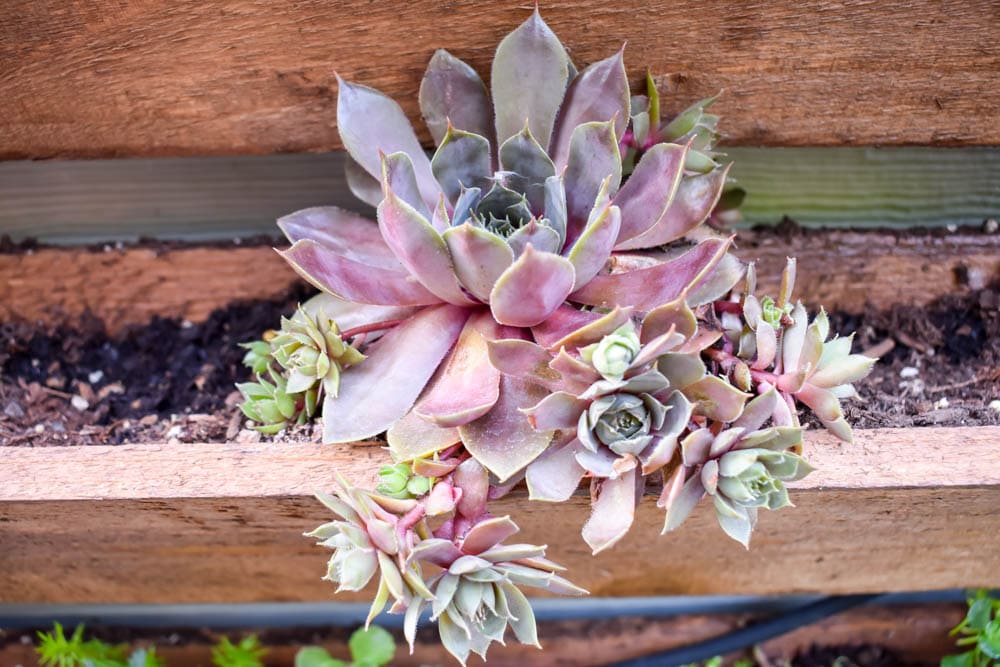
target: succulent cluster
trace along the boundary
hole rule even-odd
[[[471,67],[443,50],[433,55],[420,88],[419,105],[437,150],[428,156],[398,104],[375,90],[341,80],[336,120],[349,157],[347,179],[357,196],[377,207],[377,222],[332,206],[300,210],[277,222],[293,245],[281,254],[299,274],[323,292],[246,355],[260,379],[243,387],[245,414],[270,432],[320,412],[326,443],[348,443],[385,433],[395,463],[382,469],[375,492],[354,488],[342,480],[337,495],[320,497],[340,518],[312,533],[334,551],[327,577],[349,591],[379,580],[373,615],[392,600],[392,610],[405,614],[410,639],[421,611],[429,607],[447,647],[461,661],[502,639],[508,624],[521,641],[535,643],[531,611],[519,587],[534,586],[565,593],[583,592],[561,578],[540,547],[504,544],[518,529],[509,519],[489,517],[485,503],[524,480],[533,500],[566,501],[586,477],[594,509],[582,535],[595,553],[611,547],[628,532],[645,489],[657,488],[666,532],[679,527],[702,498],[710,495],[721,529],[746,546],[760,510],[790,505],[786,484],[807,475],[796,403],[806,404],[837,437],[851,439],[839,405],[874,361],[850,352],[851,338],[830,338],[825,313],[810,321],[803,305],[791,302],[795,263],[790,263],[777,296],[756,295],[755,273],[729,253],[732,239],[700,226],[719,214],[728,170],[714,150],[718,120],[704,99],[667,121],[651,79],[644,95],[631,96],[621,51],[578,72],[562,45],[536,12],[497,47],[489,90]]]

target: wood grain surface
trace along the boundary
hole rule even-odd
[[[87,311],[102,319],[112,331],[146,323],[155,314],[201,322],[214,309],[240,299],[274,299],[300,280],[270,247],[228,247],[130,248],[95,251],[77,248],[46,248],[28,252],[0,254],[0,320],[21,319],[52,324],[75,322]],[[739,233],[737,254],[746,260],[757,259],[760,289],[775,292],[787,256],[799,257],[796,295],[812,307],[860,312],[867,302],[882,308],[895,303],[926,303],[940,296],[983,286],[1000,276],[1000,234],[905,235],[871,232],[830,232],[786,239],[768,233],[758,234],[748,230]]]
[[[485,73],[498,40],[529,15],[530,6],[480,2],[305,0],[298,2],[163,0],[72,3],[61,0],[10,0],[0,19],[0,159],[271,153],[332,150],[340,146],[335,127],[336,72],[346,78],[380,88],[400,101],[411,119],[417,119],[416,93],[424,66],[435,48],[447,47]],[[637,82],[648,66],[666,93],[665,108],[674,113],[700,97],[727,90],[718,107],[731,142],[744,145],[983,145],[1000,143],[1000,125],[993,121],[1000,103],[1000,45],[995,34],[1000,8],[994,0],[948,3],[937,0],[822,0],[732,3],[725,0],[622,2],[551,0],[543,4],[544,15],[580,66],[608,56],[627,39],[626,61]]]
[[[151,445],[114,447],[0,448],[0,600],[7,602],[219,602],[324,600],[333,592],[319,581],[328,554],[300,535],[325,520],[326,511],[306,493],[330,485],[335,468],[359,483],[367,482],[385,454],[373,446],[347,449],[309,445]],[[1000,552],[993,547],[1000,524],[1000,469],[1000,427],[862,430],[853,448],[836,444],[824,435],[810,435],[809,456],[820,470],[795,486],[795,508],[764,513],[749,552],[722,535],[710,506],[701,507],[678,532],[661,538],[663,516],[648,497],[640,507],[635,527],[619,546],[593,558],[578,533],[590,510],[587,496],[578,495],[565,504],[529,503],[521,492],[495,503],[495,514],[509,514],[522,526],[524,541],[550,544],[552,557],[569,567],[572,579],[596,595],[842,593],[1000,585]],[[364,593],[338,596],[343,600],[365,600]]]
[[[544,651],[510,640],[506,646],[494,645],[489,649],[490,667],[527,667],[556,666],[594,667],[676,648],[736,630],[754,619],[746,614],[699,614],[659,618],[627,616],[583,620],[539,621],[539,639]],[[942,656],[954,650],[953,640],[946,634],[964,615],[964,605],[930,604],[887,607],[858,607],[762,644],[760,648],[770,659],[787,658],[814,645],[839,645],[876,644],[896,651],[901,659],[922,664],[937,663]],[[428,626],[419,633],[414,653],[410,656],[403,647],[401,633],[395,632],[398,645],[392,664],[397,667],[454,664]],[[178,645],[157,645],[157,653],[172,667],[202,667],[210,662],[211,644],[183,641]],[[264,629],[261,640],[268,648],[267,664],[273,667],[291,667],[299,647],[282,638],[282,630],[271,633]],[[321,628],[315,634],[314,644],[323,646],[334,656],[349,656],[346,638],[350,631]],[[34,667],[38,664],[31,647],[16,641],[0,648],[0,663]],[[132,641],[133,648],[148,645],[148,640]],[[474,656],[468,664],[478,666],[484,663]]]

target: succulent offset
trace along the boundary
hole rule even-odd
[[[349,591],[379,581],[372,616],[386,606],[405,615],[406,636],[412,642],[420,612],[429,608],[446,648],[462,662],[503,638],[508,625],[522,643],[537,643],[531,608],[520,586],[580,595],[538,546],[506,543],[518,530],[510,518],[490,516],[486,503],[524,480],[534,501],[565,502],[587,478],[593,510],[581,533],[594,553],[613,547],[629,530],[644,491],[655,489],[665,513],[664,533],[678,528],[706,495],[725,533],[747,546],[759,511],[790,505],[787,483],[808,475],[796,403],[806,404],[839,439],[852,439],[839,404],[874,361],[850,352],[851,338],[832,338],[824,312],[809,322],[805,307],[791,301],[795,263],[787,268],[779,295],[756,296],[755,274],[730,253],[731,239],[701,225],[719,223],[738,196],[715,145],[719,118],[706,110],[715,98],[700,101],[666,120],[651,76],[644,95],[631,95],[621,51],[579,71],[537,12],[499,43],[488,88],[471,67],[442,49],[433,55],[420,87],[419,105],[436,150],[427,154],[402,110],[392,99],[362,85],[341,80],[336,121],[348,154],[347,179],[355,195],[377,208],[377,221],[336,207],[306,208],[277,221],[292,245],[281,254],[300,275],[322,291],[276,331],[249,345],[245,361],[259,379],[241,386],[244,413],[268,434],[322,414],[324,443],[345,444],[385,434],[393,462],[378,470],[378,487],[368,492],[338,478],[338,491],[320,498],[340,518],[310,533],[334,551],[327,577]]]

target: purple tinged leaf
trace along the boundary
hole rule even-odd
[[[325,316],[337,322],[338,326],[342,331],[361,326],[405,318],[415,313],[415,307],[382,306],[366,304],[348,301],[325,293],[320,293],[306,301],[301,307],[314,318],[321,313]],[[376,333],[372,332],[368,338],[369,343],[375,339]]]
[[[395,461],[400,462],[406,462],[435,453],[459,442],[460,438],[456,428],[443,428],[426,421],[412,410],[388,428],[386,435],[390,451]]]
[[[490,295],[490,307],[497,322],[511,326],[528,327],[540,324],[561,305],[572,290],[575,276],[573,265],[563,257],[549,253],[537,252],[529,245],[522,254],[497,280]]]
[[[441,483],[435,484],[431,490],[422,500],[426,514],[431,517],[449,514],[454,511],[457,502],[461,495],[449,483]]]
[[[520,410],[535,404],[546,394],[545,389],[503,374],[500,383],[500,398],[492,410],[481,418],[459,428],[465,448],[480,462],[503,482],[525,467],[547,448],[552,439],[552,432],[542,432],[534,430]]]
[[[756,351],[756,359],[751,365],[751,369],[760,370],[769,368],[774,362],[777,351],[777,337],[775,329],[770,323],[760,320],[757,325],[755,333]]]
[[[654,309],[647,313],[643,321],[639,340],[644,344],[664,334],[673,329],[686,339],[690,339],[697,331],[698,327],[696,316],[682,296]]]
[[[642,471],[644,475],[648,475],[668,464],[672,459],[677,449],[678,438],[687,426],[692,413],[693,407],[680,391],[673,391],[665,404],[668,409],[666,413],[664,423],[658,431],[657,438],[652,446],[640,456],[643,467]]]
[[[345,158],[345,178],[351,192],[360,200],[374,207],[382,200],[382,189],[379,179],[372,176],[348,154]]]
[[[472,527],[466,535],[462,544],[462,550],[468,554],[479,555],[483,552],[496,546],[518,533],[520,528],[507,516],[502,516],[481,521]]]
[[[607,206],[600,215],[587,226],[566,255],[574,267],[576,274],[574,289],[579,289],[600,272],[606,265],[621,225],[621,213],[617,206]]]
[[[406,273],[367,264],[345,257],[310,239],[298,240],[289,250],[278,252],[300,276],[316,287],[344,300],[366,304],[386,306],[419,306],[440,303],[439,299]]]
[[[544,217],[549,221],[549,225],[558,232],[561,238],[565,239],[567,231],[568,219],[566,196],[562,175],[556,175],[546,179],[544,187],[545,194]]]
[[[379,231],[376,223],[353,212],[331,206],[303,209],[279,218],[277,224],[291,243],[306,239],[312,240],[340,255],[361,263],[401,272],[405,269],[386,244]]]
[[[707,371],[704,363],[697,353],[690,353],[670,352],[658,358],[657,369],[668,379],[671,387],[682,388],[699,380],[704,377]]]
[[[599,307],[631,306],[640,311],[648,312],[685,294],[723,260],[731,240],[709,239],[700,243],[680,256],[646,268],[594,277],[586,286],[570,295],[571,301]]]
[[[422,115],[436,144],[440,144],[447,131],[449,120],[453,127],[491,139],[493,132],[492,112],[486,88],[481,79],[472,67],[443,49],[438,49],[431,58],[420,85],[419,100]]]
[[[640,477],[636,469],[631,469],[615,479],[592,480],[592,513],[582,530],[583,537],[595,555],[614,545],[627,533],[633,522],[637,500],[637,488]]]
[[[326,396],[323,407],[324,443],[351,442],[374,436],[384,431],[408,412],[442,360],[456,341],[468,316],[466,309],[445,305],[420,311],[409,320],[391,330],[369,349],[365,361],[342,375],[339,397]],[[385,378],[393,378],[393,388],[387,392]]]
[[[685,386],[682,390],[688,399],[696,403],[695,412],[720,422],[731,422],[739,417],[747,400],[750,395],[743,392],[734,387],[724,380],[715,376],[709,375],[694,383]]]
[[[657,144],[644,154],[628,179],[615,197],[614,203],[621,208],[622,224],[616,247],[621,250],[629,240],[646,233],[663,218],[675,195],[681,180],[687,147],[675,144]]]
[[[563,100],[569,79],[569,58],[559,40],[542,19],[536,8],[532,16],[504,38],[497,48],[492,67],[491,86],[496,119],[496,136],[500,144],[519,132],[527,119],[531,132],[543,146],[547,146],[551,138],[556,116]]]
[[[733,422],[731,426],[743,428],[748,432],[757,431],[771,418],[779,398],[775,389],[771,388],[747,403],[740,417]]]
[[[477,554],[480,557],[495,563],[499,562],[520,561],[527,559],[544,557],[545,551],[545,547],[528,544],[512,544],[508,545],[499,545]]]
[[[443,238],[450,252],[457,277],[464,287],[477,298],[488,303],[490,294],[498,278],[514,261],[513,251],[504,240],[491,232],[467,222],[444,231]]]
[[[686,299],[691,306],[695,307],[718,300],[726,296],[743,277],[745,268],[742,262],[733,254],[723,253],[716,265],[693,283],[686,293]]]
[[[400,152],[383,155],[383,167],[381,181],[384,198],[386,191],[390,191],[400,199],[411,207],[422,217],[426,219],[431,217],[431,208],[437,201],[425,203],[419,190],[413,165],[411,158],[406,153]]]
[[[453,482],[463,492],[458,504],[459,513],[464,517],[471,520],[475,520],[485,515],[490,486],[489,476],[485,468],[476,459],[472,458],[462,462],[454,473]]]
[[[581,413],[587,409],[589,402],[578,398],[572,394],[561,391],[557,391],[548,395],[537,404],[523,411],[533,428],[544,431],[576,428]]]
[[[381,153],[388,154],[398,152],[406,153],[413,161],[416,177],[425,206],[431,207],[437,202],[440,189],[432,174],[430,162],[423,150],[405,114],[396,102],[374,89],[345,81],[338,77],[339,86],[337,108],[337,120],[338,130],[345,147],[356,162],[373,177],[378,179],[382,177]]]
[[[553,358],[551,354],[537,344],[523,340],[510,339],[490,342],[489,347],[490,362],[502,373],[538,384],[555,391],[561,387],[561,373],[550,368],[549,364]]]
[[[464,188],[485,188],[488,184],[493,172],[491,162],[489,141],[484,137],[474,133],[467,132],[450,127],[440,144],[431,161],[433,173],[440,185],[448,202],[452,204],[456,203]]]
[[[576,456],[581,450],[580,442],[575,439],[563,446],[551,447],[528,466],[525,477],[529,492],[529,499],[550,502],[562,502],[570,498],[577,488],[586,471],[576,460]]]
[[[708,459],[710,451],[715,438],[711,431],[706,428],[701,428],[692,432],[682,440],[681,445],[682,460],[685,466],[691,467],[702,464]]]
[[[791,374],[800,368],[799,360],[801,356],[806,334],[808,327],[808,319],[806,310],[800,301],[792,311],[791,316],[794,323],[784,329],[781,340],[782,362],[782,372]]]
[[[560,373],[564,388],[579,395],[599,380],[601,376],[594,368],[577,357],[570,354],[562,347],[550,364],[550,368]]]
[[[561,306],[550,318],[531,330],[539,344],[551,350],[566,349],[573,350],[599,341],[605,336],[612,333],[631,320],[633,310],[629,307],[623,308],[617,307],[602,316],[590,311],[583,311],[570,306]]]
[[[526,123],[522,131],[509,138],[500,146],[499,153],[500,169],[506,172],[513,172],[508,175],[508,184],[515,190],[526,194],[533,214],[538,215],[545,211],[546,197],[546,181],[555,176],[555,168],[551,159],[544,149],[531,134],[529,127]]]
[[[684,341],[684,337],[672,330],[668,330],[667,332],[651,340],[643,345],[640,351],[629,365],[629,370],[640,368],[654,361],[668,352],[674,349]]]
[[[844,417],[837,397],[831,391],[806,383],[795,395],[796,398],[809,407],[825,427],[838,438],[849,443],[854,443],[852,429]]]
[[[538,252],[558,254],[561,248],[562,240],[557,231],[547,226],[539,224],[536,220],[531,220],[528,224],[523,226],[508,237],[507,243],[513,251],[515,257],[519,257],[530,244]]]
[[[720,199],[730,166],[718,169],[707,174],[684,178],[680,181],[675,194],[666,210],[654,225],[645,232],[618,245],[617,250],[630,250],[657,247],[678,239],[697,227],[706,220]]]
[[[717,489],[719,477],[719,463],[715,460],[709,460],[701,467],[700,476],[702,484],[708,494],[714,495]]]
[[[705,490],[702,484],[700,475],[695,474],[683,486],[680,492],[668,503],[664,527],[662,534],[675,530],[690,516],[697,504],[705,494]]]
[[[604,122],[593,122],[580,125],[573,130],[568,161],[564,174],[565,192],[568,218],[567,241],[572,242],[582,234],[605,180],[610,178],[607,187],[609,196],[614,197],[621,182],[621,156],[613,120]]]
[[[502,334],[501,327],[495,323],[489,313],[484,311],[471,316],[451,352],[429,384],[427,391],[413,409],[418,415],[440,427],[456,427],[470,422],[486,413],[496,402],[499,396],[500,372],[490,363],[488,341],[498,339]]]
[[[463,292],[455,275],[448,249],[440,235],[423,216],[389,190],[378,208],[379,227],[387,244],[408,270],[431,292],[448,303],[466,306],[474,304]]]
[[[556,164],[562,167],[567,164],[573,130],[580,125],[589,122],[604,122],[615,119],[615,135],[621,137],[624,133],[630,117],[630,92],[623,57],[624,47],[610,57],[590,65],[574,79],[568,90],[558,121],[558,128],[553,139],[551,148]]]

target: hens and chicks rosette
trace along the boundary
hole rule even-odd
[[[631,96],[621,50],[578,73],[562,45],[537,12],[499,43],[488,88],[470,66],[443,50],[434,53],[420,87],[420,108],[437,148],[429,158],[399,105],[373,89],[340,80],[337,120],[348,153],[348,181],[356,195],[377,208],[377,223],[336,207],[307,208],[278,220],[292,245],[281,254],[300,275],[323,291],[246,355],[260,381],[244,385],[244,412],[271,433],[321,411],[325,443],[348,443],[385,433],[395,464],[382,469],[378,489],[362,490],[339,478],[335,493],[320,498],[339,517],[310,534],[334,551],[327,577],[344,590],[360,590],[379,575],[373,616],[391,601],[393,611],[406,614],[405,634],[412,643],[420,613],[428,607],[446,647],[461,661],[503,639],[508,624],[521,642],[537,643],[532,610],[520,586],[581,595],[539,546],[508,542],[519,530],[509,517],[491,517],[487,504],[525,479],[532,500],[566,501],[587,477],[594,509],[582,532],[593,553],[612,547],[628,530],[646,486],[658,486],[666,533],[680,525],[703,497],[710,496],[723,531],[747,546],[759,509],[790,505],[785,483],[807,475],[795,399],[813,408],[822,423],[844,440],[852,437],[839,407],[874,361],[850,352],[850,338],[829,338],[825,314],[809,322],[804,308],[790,300],[795,266],[790,262],[777,297],[756,297],[754,273],[729,253],[732,240],[700,227],[716,208],[728,176],[713,150],[717,120],[700,101],[669,122],[661,122],[656,87],[648,80],[646,95]]]

